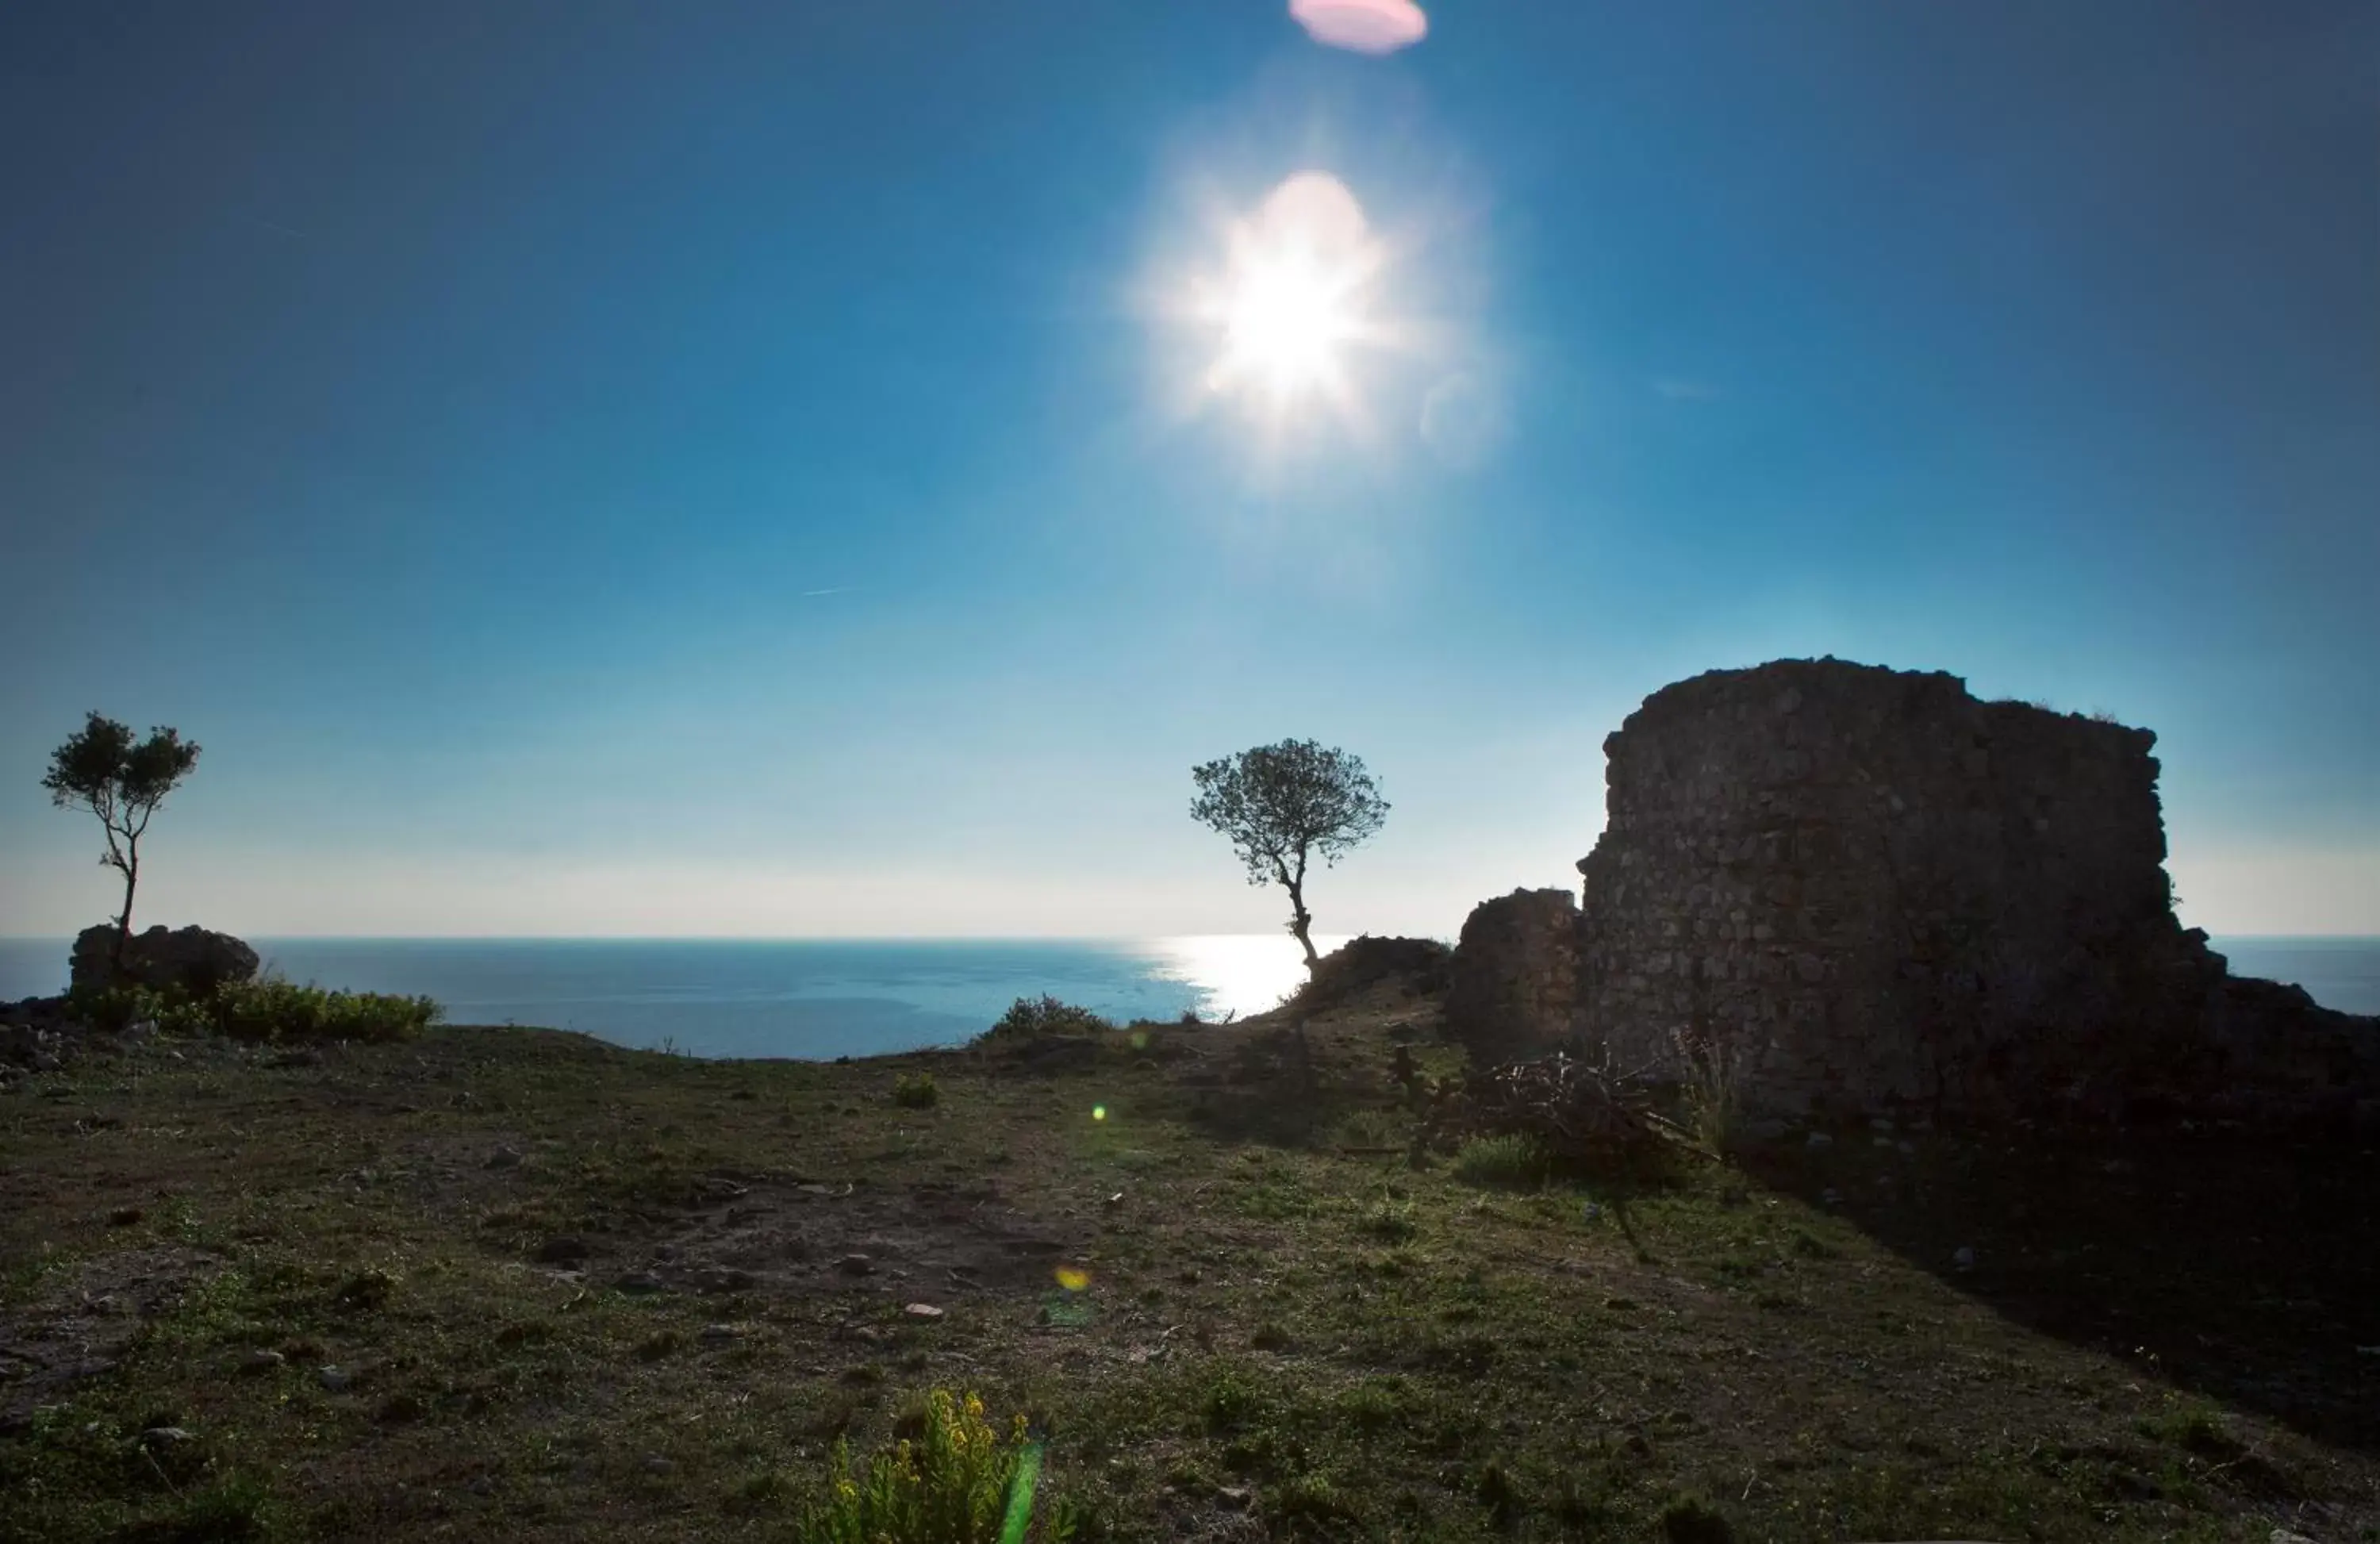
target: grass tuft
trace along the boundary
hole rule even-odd
[[[1715,1037],[1681,1032],[1676,1039],[1684,1071],[1682,1090],[1687,1126],[1702,1148],[1716,1157],[1731,1152],[1739,1137],[1743,1100],[1743,1065],[1738,1053]]]
[[[1419,1228],[1414,1218],[1415,1208],[1410,1201],[1399,1201],[1384,1197],[1363,1213],[1357,1223],[1358,1231],[1370,1237],[1388,1243],[1402,1243],[1414,1237]]]
[[[1457,1177],[1471,1184],[1527,1189],[1542,1184],[1551,1171],[1550,1154],[1539,1139],[1525,1134],[1509,1134],[1476,1137],[1463,1144],[1454,1159],[1453,1171]]]
[[[992,1544],[1002,1538],[1002,1525],[1014,1501],[1030,1501],[1030,1495],[1012,1496],[1012,1489],[1033,1483],[1038,1465],[1038,1445],[1028,1442],[1026,1417],[1016,1416],[1005,1441],[988,1421],[981,1400],[970,1392],[962,1399],[938,1388],[929,1395],[913,1438],[902,1438],[856,1468],[844,1440],[835,1443],[826,1500],[806,1512],[795,1535],[801,1544]],[[1074,1524],[1064,1506],[1053,1508],[1040,1537],[1053,1542],[1073,1537]]]

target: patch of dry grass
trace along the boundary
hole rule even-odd
[[[785,1538],[819,1494],[837,1441],[868,1452],[901,1431],[929,1388],[968,1388],[1049,1432],[1047,1485],[1081,1514],[1080,1538],[1658,1538],[1718,1517],[1736,1538],[2261,1538],[2282,1524],[2330,1541],[2380,1527],[2379,1399],[2352,1357],[2373,1264],[2370,1154],[2251,1154],[2198,1135],[2120,1158],[2079,1145],[1844,1132],[1823,1152],[1784,1147],[1637,1192],[1556,1176],[1520,1191],[1406,1166],[1388,1019],[1411,1029],[1412,1000],[1393,991],[1317,1023],[1298,1052],[1270,1026],[1093,1031],[1062,1060],[990,1050],[848,1064],[714,1063],[630,1052],[552,1032],[451,1028],[291,1066],[225,1041],[189,1042],[25,1080],[0,1107],[0,1538],[317,1537]],[[2215,1242],[2280,1174],[2305,1213],[2273,1219],[2263,1247]],[[2201,1229],[2142,1200],[2194,1185]],[[897,1079],[931,1076],[931,1106],[887,1099]],[[2164,1258],[2155,1288],[2112,1280]]]

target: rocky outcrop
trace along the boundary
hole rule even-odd
[[[2326,1011],[2286,989],[2228,979],[2223,959],[2173,917],[2151,731],[2021,703],[1979,701],[1949,674],[1900,672],[1827,659],[1709,673],[1657,691],[1607,741],[1607,827],[1588,857],[1571,954],[1538,935],[1561,927],[1549,908],[1510,918],[1482,906],[1466,928],[1453,975],[1478,1005],[1461,1015],[1527,1051],[1576,1039],[1624,1066],[1679,1071],[1682,1041],[1715,1047],[1756,1102],[1777,1108],[1985,1108],[2156,1088],[2195,1099],[2248,1087],[2313,1103],[2380,1091],[2380,1022]]]
[[[117,930],[105,924],[85,930],[75,940],[70,965],[70,984],[77,991],[127,984],[160,991],[179,988],[198,994],[225,982],[246,981],[255,976],[261,962],[257,953],[238,938],[194,926],[171,930],[159,924],[127,940],[120,962],[115,958]]]
[[[1317,1013],[1349,1001],[1381,981],[1400,979],[1413,992],[1430,993],[1444,991],[1451,952],[1444,942],[1433,939],[1360,935],[1319,958],[1293,1000],[1299,1012]]]

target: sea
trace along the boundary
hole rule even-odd
[[[976,940],[251,939],[269,967],[292,980],[353,990],[430,995],[443,1003],[449,1023],[537,1026],[578,1030],[623,1045],[710,1057],[828,1058],[958,1044],[989,1027],[1018,998],[1051,995],[1119,1019],[1245,1016],[1275,1006],[1304,977],[1298,947],[1284,933],[1124,940]],[[2380,938],[2216,937],[2235,973],[2298,983],[2324,1005],[2380,1015]],[[0,1002],[64,989],[67,940],[0,939]],[[1317,938],[1325,950],[1342,940]]]
[[[578,1030],[622,1045],[705,1056],[824,1059],[960,1044],[995,1023],[1017,999],[1050,995],[1119,1020],[1244,1017],[1276,1006],[1305,977],[1297,943],[1283,933],[1120,940],[747,940],[250,938],[268,969],[291,980],[346,990],[429,995],[443,1003],[449,1024],[534,1026]],[[0,939],[0,1002],[64,991],[70,942],[63,939]],[[1327,951],[1345,940],[1317,935],[1316,947]]]

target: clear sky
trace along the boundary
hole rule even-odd
[[[1283,911],[1186,812],[1194,761],[1293,734],[1364,755],[1394,807],[1381,837],[1313,888],[1318,928],[1451,933],[1473,901],[1523,884],[1568,884],[1601,822],[1601,740],[1647,691],[1704,669],[1814,653],[1961,673],[1974,687],[2154,726],[2185,918],[2217,931],[2380,931],[2380,6],[2172,0],[1431,5],[1427,38],[1385,57],[1318,47],[1275,0],[805,4],[15,5],[0,26],[0,933],[63,933],[113,909],[94,821],[48,808],[43,759],[88,710],[179,727],[207,749],[152,835],[140,918],[268,933],[1126,934],[1269,930]],[[1365,336],[1328,349],[1336,387],[1285,405],[1222,387],[1199,305],[1271,190],[1302,170],[1333,177],[1362,211]]]

